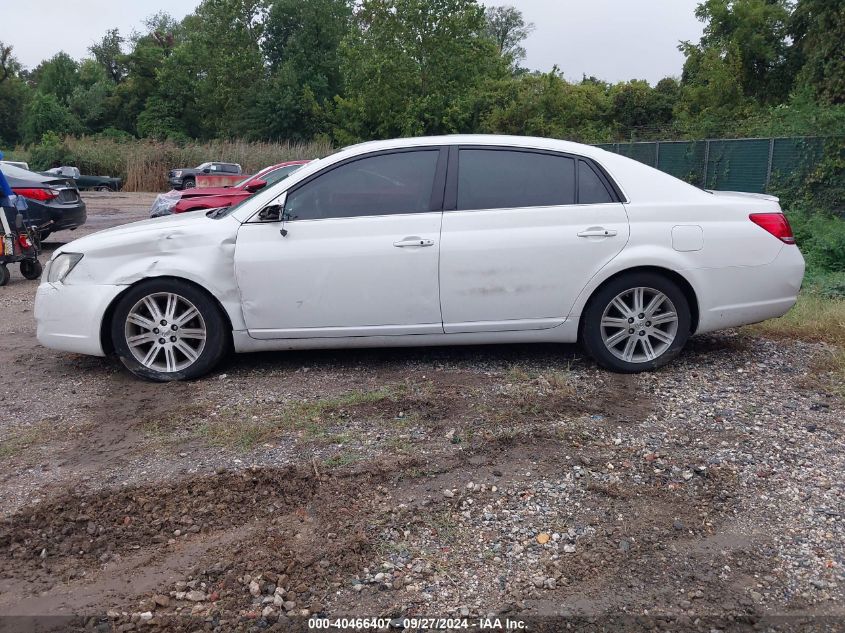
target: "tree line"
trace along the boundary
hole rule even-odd
[[[28,70],[16,59],[12,42],[0,42],[0,145],[37,144],[47,135],[95,135],[176,140],[238,138],[248,140],[328,141],[337,146],[368,139],[427,134],[483,132],[540,135],[595,143],[635,139],[845,133],[845,2],[824,0],[703,0],[695,11],[705,27],[700,41],[679,43],[686,59],[680,76],[661,79],[655,86],[638,79],[612,84],[595,77],[567,78],[556,68],[546,74],[523,68],[524,40],[533,28],[513,6],[485,6],[474,0],[205,0],[181,21],[162,13],[150,17],[139,31],[127,35],[111,29],[78,61],[62,51]]]

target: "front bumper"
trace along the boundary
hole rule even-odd
[[[79,285],[57,283],[53,284],[43,281],[37,290],[34,310],[37,327],[37,340],[46,347],[63,351],[100,356],[105,355],[101,339],[101,330],[104,315],[108,307],[126,286],[85,284]]]
[[[181,189],[183,184],[183,178],[181,177],[172,177],[168,179],[169,184],[175,189]]]

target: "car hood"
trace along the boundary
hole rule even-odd
[[[227,216],[219,219],[211,219],[206,216],[207,210],[196,211],[143,220],[99,231],[93,234],[75,240],[56,250],[56,254],[63,252],[83,252],[96,251],[133,244],[152,244],[162,239],[167,240],[189,236],[193,233],[204,233],[210,230],[220,229],[233,232],[237,230],[237,223]]]

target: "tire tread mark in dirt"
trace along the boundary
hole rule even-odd
[[[121,373],[107,380],[102,398],[94,412],[90,430],[74,442],[63,452],[59,466],[79,470],[94,469],[122,460],[145,449],[145,432],[140,427],[145,423],[154,422],[164,416],[172,416],[192,401],[190,385],[178,382],[164,384],[144,382]]]

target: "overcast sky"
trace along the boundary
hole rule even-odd
[[[613,82],[644,78],[654,84],[664,76],[680,74],[683,58],[677,47],[679,40],[698,40],[703,26],[695,18],[693,12],[698,0],[490,0],[487,4],[512,4],[522,11],[527,21],[533,22],[536,28],[525,43],[527,58],[523,64],[529,68],[548,72],[556,63],[569,80],[580,80],[583,73]],[[116,27],[125,35],[140,27],[143,19],[162,9],[180,19],[193,10],[199,0],[27,0],[6,2],[0,12],[0,40],[13,46],[18,59],[29,69],[62,49],[75,58],[85,57],[89,46],[100,38],[108,29]]]

